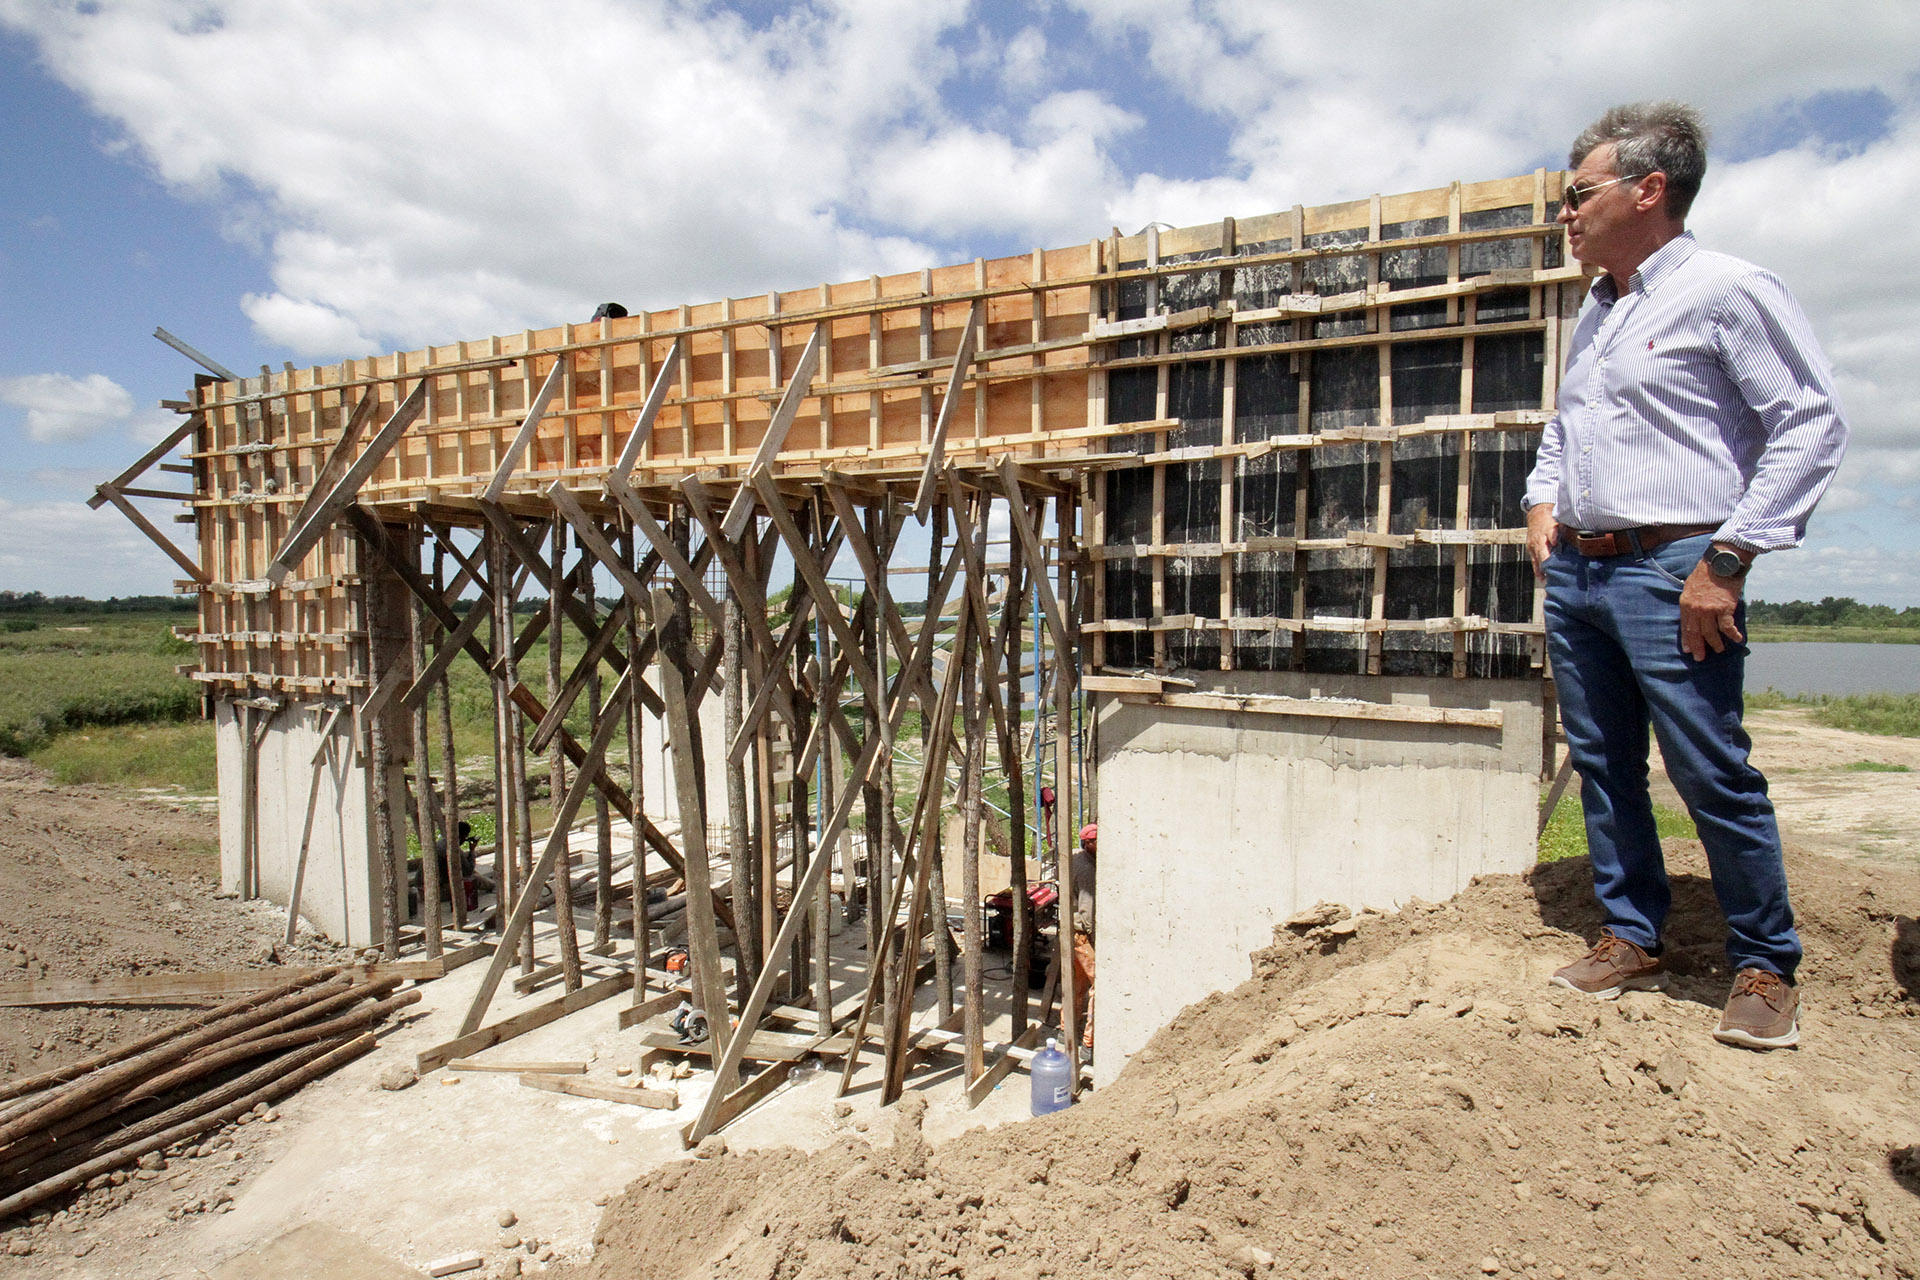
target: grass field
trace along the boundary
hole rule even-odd
[[[181,615],[60,613],[40,617],[14,615],[0,634],[0,754],[26,755],[45,747],[61,733],[83,727],[176,721],[198,714],[199,691],[192,681],[175,673],[175,666],[192,661],[192,649],[172,636],[170,627],[191,617]]]
[[[1884,736],[1920,737],[1920,694],[1814,695],[1790,696],[1767,690],[1746,695],[1745,704],[1750,711],[1787,707],[1809,707],[1816,722],[1831,728]]]
[[[1588,850],[1582,810],[1576,789],[1571,789],[1563,797],[1539,840],[1539,862],[1553,862],[1573,857],[1585,856]],[[1663,838],[1696,838],[1697,831],[1689,816],[1683,812],[1656,803],[1654,813],[1658,833]]]
[[[1920,643],[1920,628],[1904,627],[1880,627],[1752,624],[1748,629],[1748,641],[1767,643],[1818,642],[1912,644]]]

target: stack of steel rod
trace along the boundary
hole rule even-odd
[[[420,998],[418,990],[394,996],[402,978],[366,983],[335,970],[320,970],[192,1016],[167,1028],[73,1064],[30,1077],[0,1083],[0,1223],[140,1158],[233,1122],[259,1104],[275,1101],[374,1047],[373,1026]]]

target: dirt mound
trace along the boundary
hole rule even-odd
[[[262,966],[271,963],[319,963],[342,954],[324,941],[303,939],[293,950],[275,944],[284,931],[284,915],[265,905],[216,900],[217,819],[102,788],[57,786],[26,761],[0,756],[0,984],[40,978],[86,979]],[[180,1009],[69,1007],[0,1010],[0,1079],[62,1065],[106,1044],[129,1039],[180,1015]]]
[[[1675,990],[1600,1003],[1545,983],[1598,925],[1585,863],[1561,863],[1525,877],[1488,877],[1451,902],[1359,919],[1357,931],[1305,927],[1255,956],[1252,981],[1191,1007],[1137,1056],[1112,1086],[1067,1112],[1020,1126],[966,1134],[926,1155],[908,1109],[892,1148],[850,1140],[813,1155],[778,1150],[680,1162],[640,1179],[606,1211],[589,1280],[698,1277],[964,1277],[1429,1276],[1915,1277],[1920,1257],[1920,937],[1911,914],[1920,886],[1914,873],[1808,856],[1789,859],[1804,939],[1805,1048],[1762,1055],[1718,1046],[1709,1036],[1728,984],[1719,919],[1696,843],[1670,842],[1677,902],[1670,933]]]

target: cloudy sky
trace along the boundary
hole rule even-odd
[[[241,372],[488,335],[585,316],[601,300],[659,307],[1065,244],[1155,221],[1180,225],[1563,165],[1570,136],[1611,102],[1664,95],[1692,99],[1715,126],[1715,160],[1692,223],[1704,241],[1772,267],[1797,292],[1834,360],[1854,429],[1853,449],[1803,551],[1763,559],[1753,593],[1774,600],[1839,595],[1920,605],[1920,263],[1909,242],[1920,202],[1920,5],[1704,0],[1566,5],[1246,0],[394,0],[0,0],[0,588],[100,595],[164,591],[176,573],[123,518],[81,501],[173,421],[154,406],[190,386],[193,366],[149,336],[161,324]]]

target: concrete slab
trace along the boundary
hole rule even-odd
[[[244,1252],[206,1274],[209,1280],[419,1280],[426,1273],[400,1264],[348,1232],[324,1223],[306,1223],[270,1242]]]

